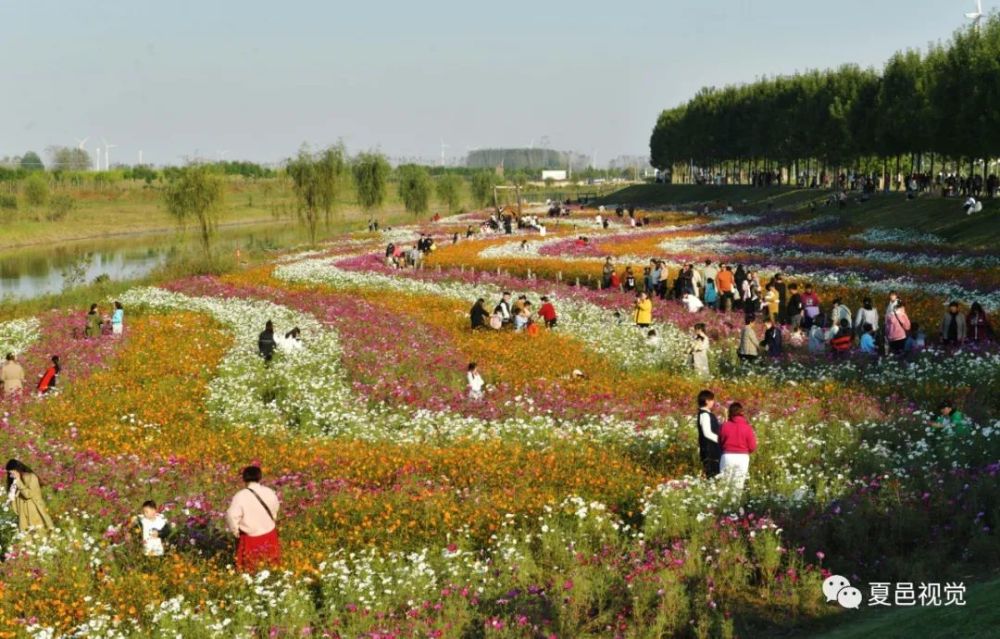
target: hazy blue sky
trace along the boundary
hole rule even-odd
[[[144,0],[3,0],[0,4],[0,157],[90,136],[89,149],[102,137],[117,145],[111,158],[134,163],[141,148],[146,162],[175,163],[198,150],[205,157],[227,149],[230,157],[272,162],[291,155],[304,140],[319,147],[343,138],[351,151],[379,147],[390,156],[438,157],[442,138],[450,145],[448,156],[462,156],[468,147],[527,145],[548,136],[552,147],[596,153],[599,164],[618,154],[648,154],[648,136],[660,110],[683,101],[702,86],[747,81],[757,76],[853,62],[877,66],[896,50],[948,38],[974,6],[973,0],[671,0],[592,3],[545,0],[390,2],[179,0],[152,2]]]

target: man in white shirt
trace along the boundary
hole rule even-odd
[[[237,539],[235,562],[238,569],[245,572],[254,572],[264,564],[275,565],[280,562],[280,544],[276,527],[276,519],[280,505],[278,497],[273,490],[260,484],[262,473],[258,466],[247,466],[241,474],[245,487],[236,493],[225,515],[225,521],[228,529]]]

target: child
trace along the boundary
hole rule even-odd
[[[164,545],[163,540],[169,535],[169,524],[165,518],[159,511],[155,501],[147,500],[142,505],[142,514],[135,518],[135,524],[141,528],[144,555],[150,557],[164,556]]]
[[[467,379],[468,397],[472,400],[482,400],[484,395],[483,389],[485,384],[483,379],[477,369],[477,363],[471,361],[467,368]]]

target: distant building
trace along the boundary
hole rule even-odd
[[[541,179],[544,181],[550,179],[556,181],[567,181],[567,170],[543,170],[541,173]]]

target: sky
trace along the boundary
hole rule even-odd
[[[86,136],[89,152],[109,141],[112,162],[136,163],[177,164],[194,157],[277,162],[295,153],[304,142],[316,149],[342,140],[352,153],[375,148],[394,158],[440,159],[442,142],[449,162],[474,148],[540,145],[596,156],[599,165],[621,154],[648,156],[648,139],[658,113],[691,97],[699,88],[751,81],[758,77],[851,63],[878,67],[895,51],[948,39],[974,7],[974,0],[698,0],[603,2],[548,0],[377,2],[218,0],[154,2],[143,0],[0,0],[0,157],[44,150],[51,145],[73,145]],[[994,0],[985,0],[984,11],[993,10]]]

